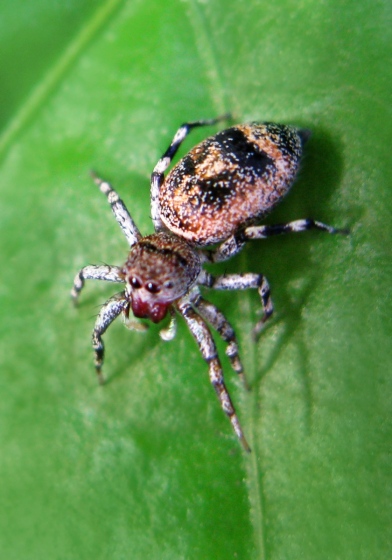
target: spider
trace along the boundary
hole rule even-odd
[[[301,219],[278,225],[257,225],[261,218],[271,211],[292,186],[298,171],[304,145],[310,135],[310,131],[273,123],[255,123],[233,126],[204,140],[183,157],[165,178],[164,174],[183,141],[192,129],[213,124],[230,117],[226,115],[213,119],[185,123],[177,131],[170,145],[156,165],[151,176],[151,212],[155,234],[142,236],[122,200],[109,183],[92,173],[93,179],[110,204],[114,215],[131,248],[124,266],[92,265],[83,267],[75,277],[71,294],[75,304],[87,278],[125,284],[125,289],[112,297],[103,305],[96,320],[92,336],[96,372],[100,383],[104,382],[102,371],[104,356],[103,333],[121,313],[128,327],[140,330],[146,327],[129,318],[131,310],[134,317],[160,323],[169,313],[170,319],[168,326],[160,331],[161,339],[170,340],[176,335],[176,311],[184,318],[208,366],[210,379],[221,405],[244,449],[250,450],[224,381],[222,366],[207,322],[226,343],[226,353],[233,369],[246,385],[234,330],[221,311],[201,295],[199,286],[220,290],[256,289],[260,297],[263,314],[254,327],[254,335],[258,335],[274,310],[266,277],[259,273],[226,274],[215,276],[203,269],[203,264],[224,261],[239,253],[248,240],[262,239],[279,234],[315,229],[337,234],[344,231],[311,219]]]

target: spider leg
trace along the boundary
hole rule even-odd
[[[263,239],[284,233],[301,232],[314,229],[325,231],[331,234],[347,234],[349,230],[335,228],[321,222],[310,219],[299,219],[285,224],[250,226],[230,237],[214,250],[204,252],[205,257],[208,262],[218,262],[227,260],[241,251],[247,241],[258,239]]]
[[[124,291],[110,298],[102,307],[97,317],[92,335],[92,344],[95,355],[95,366],[99,384],[104,384],[104,378],[102,372],[102,367],[104,359],[104,344],[102,338],[102,336],[113,321],[119,316],[121,312],[125,311],[129,303]]]
[[[226,354],[229,358],[233,369],[238,375],[246,388],[248,388],[241,361],[238,352],[238,346],[234,330],[222,312],[217,307],[200,296],[193,304],[202,318],[209,322],[227,344],[226,350]]]
[[[89,279],[101,280],[113,282],[124,283],[124,280],[122,276],[120,267],[107,265],[89,265],[80,270],[75,277],[73,287],[71,291],[71,296],[75,304],[77,303],[79,294],[83,288],[86,280]]]
[[[109,183],[100,178],[93,172],[91,172],[94,181],[98,186],[103,194],[107,196],[108,201],[111,206],[113,213],[125,236],[130,246],[131,247],[140,240],[142,236],[128,211],[124,203],[116,192]]]
[[[151,176],[151,213],[154,226],[156,231],[164,229],[163,223],[160,218],[159,207],[159,191],[164,179],[164,173],[169,166],[172,160],[179,148],[181,144],[192,129],[198,127],[212,125],[220,121],[230,119],[229,113],[213,119],[201,120],[182,124],[176,132],[170,145],[159,160],[155,167]]]
[[[233,274],[223,275],[215,277],[204,271],[200,275],[198,281],[201,284],[213,289],[224,290],[232,290],[257,289],[261,300],[263,311],[263,317],[256,323],[253,332],[255,338],[261,331],[265,323],[273,313],[273,304],[270,295],[270,290],[268,282],[264,275],[253,273]]]
[[[236,434],[240,441],[245,451],[250,452],[250,448],[247,442],[243,432],[230,397],[224,382],[223,371],[217,353],[216,347],[209,329],[202,317],[197,314],[193,308],[189,298],[182,298],[177,305],[199,347],[204,360],[206,361],[209,367],[209,377],[221,404],[222,409],[228,417]]]

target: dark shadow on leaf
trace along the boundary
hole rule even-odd
[[[271,239],[246,250],[247,270],[264,272],[269,279],[277,317],[272,323],[283,327],[273,349],[256,372],[252,385],[258,385],[278,360],[283,349],[294,340],[299,350],[296,355],[300,356],[303,381],[304,400],[306,404],[306,419],[305,424],[311,431],[312,401],[311,373],[309,363],[309,352],[302,333],[303,321],[302,312],[322,279],[329,274],[337,282],[332,271],[325,268],[325,262],[315,262],[313,249],[316,245],[335,242],[338,251],[338,245],[346,240],[338,234],[331,239],[328,234],[317,232],[306,232]],[[309,217],[325,222],[337,227],[345,227],[349,220],[347,216],[330,217],[330,212],[325,211],[328,207],[328,200],[339,185],[343,170],[342,143],[321,128],[315,131],[306,149],[303,165],[298,182],[294,185],[293,190],[280,208],[267,219],[270,224],[286,222],[300,218]],[[290,287],[297,285],[294,296]],[[263,332],[258,343],[262,345]]]

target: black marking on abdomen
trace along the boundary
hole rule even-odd
[[[255,143],[249,140],[244,132],[236,128],[231,128],[217,134],[214,139],[219,145],[222,152],[222,158],[232,163],[236,164],[241,168],[250,168],[256,176],[260,177],[266,172],[268,167],[274,167],[274,162],[265,151],[261,150]]]

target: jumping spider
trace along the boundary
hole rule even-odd
[[[304,144],[310,135],[309,131],[272,123],[255,123],[234,126],[216,134],[197,145],[164,177],[165,172],[181,144],[192,128],[214,124],[228,116],[182,124],[176,133],[172,142],[155,167],[151,176],[151,212],[155,233],[147,236],[141,235],[125,205],[109,183],[93,175],[95,183],[106,196],[116,219],[123,231],[131,249],[124,266],[92,265],[82,268],[75,278],[71,295],[75,302],[87,279],[102,280],[126,284],[124,291],[110,298],[102,307],[96,321],[92,337],[98,381],[103,382],[102,367],[104,356],[103,334],[116,317],[122,314],[132,327],[137,328],[135,322],[129,320],[129,314],[158,323],[170,313],[170,324],[159,333],[164,340],[171,340],[175,334],[176,311],[183,316],[209,368],[210,380],[239,440],[246,451],[250,451],[225,384],[221,365],[213,338],[207,324],[211,325],[227,344],[226,351],[234,371],[244,380],[243,369],[239,356],[234,330],[221,311],[201,296],[199,286],[221,290],[258,289],[264,314],[254,327],[254,334],[258,334],[273,311],[268,282],[261,273],[228,274],[213,276],[202,268],[203,264],[224,261],[236,255],[249,240],[266,238],[278,234],[315,229],[336,233],[342,231],[318,221],[302,219],[279,225],[255,225],[278,203],[291,187],[298,171]]]

